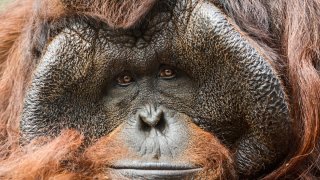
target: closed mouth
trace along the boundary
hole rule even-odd
[[[116,163],[115,165],[111,166],[111,168],[116,169],[130,169],[149,170],[186,170],[195,169],[199,169],[199,168],[189,164],[175,163],[177,164],[166,163],[148,162],[122,162],[120,163]]]
[[[144,162],[121,162],[111,166],[112,167],[110,168],[124,176],[133,178],[144,177],[144,178],[149,177],[156,178],[154,179],[161,178],[166,177],[166,178],[170,177],[171,178],[182,178],[187,176],[191,176],[195,173],[201,170],[201,168],[188,164],[184,164],[180,163],[178,164],[166,163]]]

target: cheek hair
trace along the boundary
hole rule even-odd
[[[228,149],[223,145],[219,141],[216,137],[209,133],[204,131],[198,127],[194,124],[190,125],[192,136],[191,134],[191,139],[186,152],[183,155],[183,157],[188,158],[192,162],[198,166],[203,167],[203,171],[202,171],[197,175],[201,178],[206,179],[209,177],[213,179],[237,179],[236,173],[233,160],[232,155]]]
[[[32,142],[28,145],[23,148],[22,147],[18,148],[11,153],[7,158],[1,161],[0,176],[1,179],[46,179],[58,177],[63,178],[69,178],[74,177],[79,175],[66,171],[63,167],[62,162],[68,160],[76,158],[76,151],[80,146],[83,140],[83,138],[77,131],[67,130],[62,132],[60,136],[47,143],[44,142],[48,140],[47,138],[41,138],[36,140]]]
[[[122,142],[111,136],[103,137],[90,147],[84,150],[80,150],[83,142],[84,138],[80,133],[74,130],[63,130],[59,136],[53,139],[42,137],[32,141],[31,143],[23,147],[17,149],[1,161],[0,174],[0,179],[90,179],[94,178],[101,179],[105,178],[104,167],[107,165],[120,155],[125,155],[126,150],[121,147]]]

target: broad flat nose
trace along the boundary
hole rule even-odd
[[[161,120],[163,115],[163,110],[162,112],[161,108],[158,108],[153,105],[147,105],[143,110],[139,112],[139,119],[151,127],[155,127],[160,121]]]

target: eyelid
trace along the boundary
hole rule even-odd
[[[172,67],[168,66],[163,66],[161,67],[160,68],[159,73],[159,77],[163,79],[168,80],[175,78],[177,73],[176,69]],[[170,70],[172,74],[173,75],[167,75],[169,76],[165,75],[161,74],[166,72],[163,72],[167,70]]]
[[[124,87],[128,86],[134,82],[135,82],[135,79],[131,72],[127,71],[125,71],[121,73],[117,76],[116,75],[115,81],[117,85]],[[126,82],[125,83],[124,79],[126,76],[130,78],[130,81]]]

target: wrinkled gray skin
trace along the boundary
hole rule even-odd
[[[256,177],[273,168],[283,159],[288,147],[288,143],[290,124],[284,92],[278,78],[270,64],[262,57],[246,38],[242,36],[218,8],[209,3],[187,5],[181,1],[170,9],[155,8],[144,23],[133,30],[116,30],[106,27],[94,27],[83,21],[74,21],[50,42],[43,54],[34,73],[32,83],[27,92],[21,124],[21,131],[25,142],[42,135],[57,135],[63,128],[76,128],[85,134],[88,140],[106,135],[121,124],[125,127],[122,133],[127,145],[136,151],[145,162],[150,158],[157,158],[161,162],[169,162],[185,150],[190,134],[186,127],[188,122],[176,115],[182,113],[192,118],[196,124],[205,130],[211,132],[235,153],[235,165],[241,177]],[[165,64],[177,70],[177,76],[173,79],[167,80],[159,77],[159,70]],[[125,87],[117,85],[115,79],[124,72],[133,76],[136,81]]]

